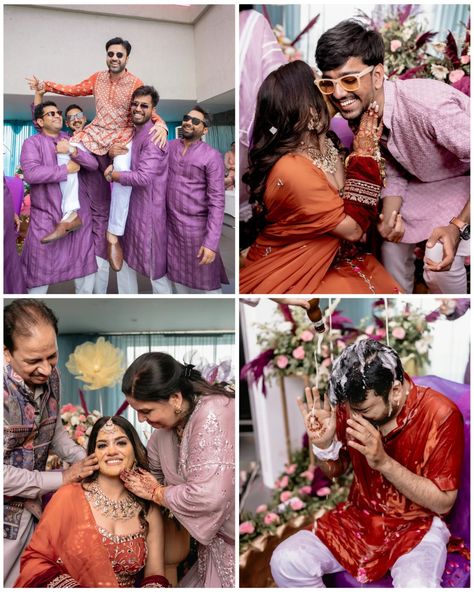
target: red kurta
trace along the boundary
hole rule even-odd
[[[377,471],[370,468],[363,454],[347,446],[346,432],[347,408],[341,404],[337,412],[337,437],[344,444],[340,454],[349,455],[354,471],[354,479],[347,502],[341,503],[317,521],[316,534],[331,551],[339,563],[362,583],[379,579],[390,569],[399,557],[413,549],[430,529],[434,512],[410,501]],[[443,395],[429,388],[412,384],[407,400],[397,419],[397,427],[381,439],[387,454],[415,474],[428,478],[442,491],[457,490],[459,486],[463,454],[463,418],[455,404]]]

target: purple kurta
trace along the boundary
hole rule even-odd
[[[89,199],[90,209],[92,217],[92,236],[96,255],[104,259],[108,259],[107,250],[107,244],[106,235],[108,224],[111,195],[111,184],[104,178],[103,173],[112,161],[106,155],[102,156],[95,156],[99,163],[99,169],[91,171],[81,170],[81,179],[87,195]]]
[[[163,277],[166,273],[166,250],[167,238],[166,215],[166,192],[168,172],[168,145],[162,150],[152,142],[149,130],[154,126],[151,120],[142,126],[136,127],[132,147],[131,172],[121,172],[119,182],[123,185],[133,186],[126,226],[123,241],[123,248],[124,258],[129,266],[146,277],[155,280]]]
[[[4,252],[4,281],[3,290],[5,294],[21,294],[26,292],[26,286],[20,261],[16,246],[16,234],[14,226],[14,210],[12,196],[4,178]]]
[[[80,214],[83,224],[80,229],[61,239],[49,244],[41,244],[41,238],[53,231],[62,217],[61,204],[62,197],[59,182],[67,180],[67,165],[57,165],[57,156],[55,150],[55,141],[64,138],[70,140],[66,133],[61,132],[56,139],[44,134],[37,134],[24,141],[20,160],[25,180],[31,185],[31,209],[30,222],[21,259],[28,289],[29,288],[75,279],[94,273],[97,269],[92,238],[90,205],[87,198],[86,190],[79,171],[79,186]],[[73,159],[85,169],[94,170],[98,167],[96,157],[78,149],[78,155]]]
[[[184,144],[183,140],[171,140],[169,144],[169,169],[167,194],[168,256],[167,272],[169,279],[194,289],[203,290],[213,290],[220,289],[222,283],[229,283],[218,248],[221,236],[225,205],[224,182],[224,164],[222,154],[204,142],[198,141],[190,145],[183,157]],[[202,245],[217,253],[214,262],[208,265],[199,265],[198,252]]]
[[[168,487],[165,494],[165,503],[179,521],[199,543],[198,562],[180,583],[180,587],[233,587],[235,582],[234,567],[234,531],[235,511],[234,504],[235,470],[234,429],[235,415],[235,400],[222,395],[201,396],[185,427],[181,443],[179,445],[175,430],[165,429],[154,430],[147,446],[150,469],[155,476]]]

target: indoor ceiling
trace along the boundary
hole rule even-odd
[[[235,306],[233,298],[181,298],[174,295],[172,299],[152,298],[44,298],[43,301],[52,309],[59,319],[59,329],[62,334],[71,333],[124,333],[174,331],[234,331]],[[13,299],[5,298],[5,305]]]
[[[88,13],[138,18],[141,19],[175,22],[187,24],[193,24],[199,20],[209,5],[173,4],[169,5],[157,4],[142,5],[138,4],[114,4],[107,5],[84,4],[52,5],[42,5],[42,7]]]

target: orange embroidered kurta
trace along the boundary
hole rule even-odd
[[[347,407],[340,405],[337,412],[337,438],[344,444],[340,454],[349,455],[354,471],[354,478],[347,502],[340,503],[334,510],[328,512],[317,521],[315,533],[330,550],[341,565],[362,583],[377,580],[389,570],[400,556],[410,551],[420,542],[431,526],[434,512],[411,501],[399,491],[377,471],[370,468],[364,456],[356,450],[346,446],[346,421],[348,416]],[[463,418],[455,404],[443,395],[429,388],[411,384],[411,389],[404,407],[397,418],[397,426],[388,434],[382,437],[384,448],[389,455],[413,473],[431,480],[442,492],[459,489],[463,454]]]
[[[96,116],[84,129],[73,136],[74,141],[81,142],[91,152],[97,155],[103,155],[107,153],[111,145],[115,143],[127,144],[133,137],[134,128],[130,113],[130,105],[133,92],[144,83],[137,77],[125,70],[119,78],[111,78],[109,71],[97,72],[77,85],[63,85],[49,81],[45,81],[45,87],[46,91],[69,96],[94,96],[96,103]],[[153,121],[163,121],[156,113],[152,117]]]

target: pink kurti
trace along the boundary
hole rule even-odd
[[[235,514],[234,505],[235,461],[234,438],[235,401],[225,396],[214,395],[200,397],[185,428],[182,440],[180,445],[174,430],[160,429],[153,432],[147,447],[151,471],[162,482],[168,486],[165,496],[166,505],[180,522],[199,543],[198,561],[180,583],[180,587],[235,587],[234,562],[234,526]]]

